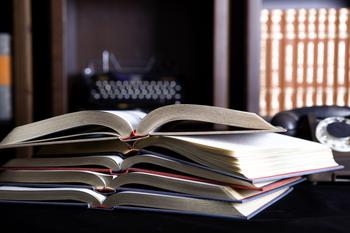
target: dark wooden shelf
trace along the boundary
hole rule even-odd
[[[166,64],[171,64],[176,73],[183,84],[187,103],[190,103],[227,106],[227,70],[228,48],[221,45],[228,45],[228,24],[229,14],[221,15],[228,1],[208,0],[177,0],[162,1],[158,0],[143,1],[137,0],[97,0],[52,0],[51,8],[52,44],[53,110],[54,115],[69,111],[69,104],[70,90],[76,76],[80,74],[90,61],[100,58],[103,50],[107,49],[118,57],[119,61],[126,66],[134,66],[138,63],[145,64],[152,56],[159,61]],[[216,99],[215,95],[224,96]],[[220,86],[218,83],[225,84]]]

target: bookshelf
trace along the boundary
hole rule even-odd
[[[8,36],[12,36],[13,32],[12,23],[13,25],[12,18],[12,6],[10,1],[3,1],[0,5],[0,33],[4,35],[8,38]],[[3,119],[0,119],[0,137],[4,136],[10,128],[13,123],[14,122],[10,121]],[[7,71],[0,71],[2,76],[5,73],[9,74],[8,73],[8,69]],[[1,101],[0,105],[4,105],[5,101],[4,100],[0,100]],[[5,51],[1,51],[1,55],[0,56],[4,55]],[[5,79],[5,77],[0,77],[0,80]],[[4,81],[0,81],[1,85],[6,84],[2,82]],[[0,43],[4,43],[2,40]],[[8,54],[6,51],[6,55],[8,56]],[[2,85],[1,88],[5,88]],[[3,99],[3,95],[2,93],[2,97]],[[3,68],[3,66],[0,67]],[[11,55],[10,58],[11,60]]]
[[[278,112],[304,106],[331,105],[346,106],[350,100],[348,92],[347,75],[348,57],[347,32],[349,2],[342,0],[331,1],[331,0],[310,1],[296,0],[281,1],[271,0],[248,1],[247,14],[247,50],[247,60],[250,66],[247,70],[248,92],[248,100],[261,99],[257,101],[249,101],[247,110],[256,112],[267,118],[274,116]],[[260,13],[262,18],[257,17]]]
[[[10,101],[5,102],[2,104],[7,104],[11,106],[3,106],[2,110],[9,108],[11,113],[7,119],[3,119],[0,123],[0,135],[1,139],[15,126],[25,124],[33,121],[33,101],[32,54],[32,37],[31,6],[31,0],[5,0],[0,2],[0,32],[9,35],[9,59],[10,65],[9,78],[8,82],[2,83],[8,85],[7,87],[3,85],[2,88],[9,88],[10,92]],[[17,151],[20,157],[25,157],[30,155],[31,153],[30,149],[22,149]],[[11,154],[6,152],[5,152],[2,160],[6,159]],[[7,97],[2,95],[2,102]],[[9,66],[1,66],[3,69]]]
[[[12,95],[11,98],[12,119],[6,120],[6,122],[1,122],[1,129],[0,135],[3,136],[15,125],[25,124],[32,121],[32,75],[31,64],[32,60],[31,53],[31,22],[30,18],[31,11],[30,7],[31,1],[27,0],[22,1],[20,0],[5,0],[0,3],[1,15],[0,32],[8,33],[10,36],[10,59],[11,63],[10,82]]]

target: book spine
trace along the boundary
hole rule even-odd
[[[8,121],[12,119],[12,107],[11,86],[11,66],[10,43],[10,35],[7,33],[0,33],[0,111],[0,121]]]

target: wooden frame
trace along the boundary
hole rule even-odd
[[[214,3],[214,53],[213,51],[214,57],[214,72],[213,76],[214,78],[213,82],[214,90],[214,105],[222,107],[229,107],[229,100],[228,96],[229,88],[229,55],[230,57],[229,41],[230,7],[230,0],[215,0]]]
[[[67,11],[67,0],[51,0],[51,11],[52,29],[51,33],[52,37],[52,68],[52,109],[53,115],[59,115],[67,112],[68,108],[67,98],[68,92],[67,81],[66,50],[67,45],[65,27],[66,29]]]
[[[262,8],[262,0],[254,0],[246,2],[247,12],[246,11],[247,16],[246,21],[247,21],[246,28],[247,28],[246,35],[246,47],[247,65],[246,69],[247,79],[246,81],[247,89],[246,97],[247,111],[258,113],[259,111],[259,104],[260,72],[260,12]]]
[[[31,19],[31,0],[13,0],[14,22],[14,58],[13,62],[14,66],[14,88],[15,96],[14,94],[15,101],[14,105],[15,125],[22,125],[33,121],[33,91],[32,68],[32,37],[31,28],[32,24]],[[29,148],[18,148],[16,152],[17,157],[30,157],[33,151]]]
[[[15,124],[20,125],[28,123],[33,120],[32,111],[33,113],[33,92],[32,69],[32,45],[31,22],[31,0],[13,0],[14,16],[14,46],[13,44],[14,52],[14,75],[15,109],[14,107],[15,115]]]

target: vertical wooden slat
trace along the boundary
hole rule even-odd
[[[338,86],[338,67],[339,61],[338,63],[339,49],[339,16],[340,12],[338,8],[336,11],[335,20],[335,29],[334,48],[334,66],[333,71],[334,69],[333,88],[333,104],[335,105],[337,104]]]
[[[66,17],[66,0],[51,0],[51,21],[52,29],[51,33],[52,37],[52,80],[52,97],[53,115],[59,115],[68,112],[67,94],[68,96],[67,85],[67,67],[65,63],[67,59],[66,58],[66,51],[67,45],[65,31]]]
[[[32,54],[31,11],[31,0],[13,0],[14,20],[14,75],[15,107],[14,105],[15,121],[15,125],[22,125],[33,121],[33,92],[32,69]],[[17,157],[30,157],[32,152],[30,148],[21,148],[16,151]]]
[[[286,92],[285,85],[285,67],[286,65],[285,60],[286,40],[286,11],[282,11],[281,16],[280,27],[280,31],[282,35],[282,38],[280,39],[279,48],[279,87],[280,91],[279,96],[279,110],[277,111],[281,111],[285,110],[285,90]]]
[[[344,79],[345,83],[345,89],[344,102],[347,107],[350,103],[349,102],[349,95],[350,81],[349,70],[350,48],[350,13],[348,8],[347,13],[347,33],[345,47],[345,62],[344,66],[345,70],[345,75]]]
[[[214,106],[229,107],[228,98],[228,90],[229,82],[228,84],[229,68],[229,19],[230,14],[229,10],[230,0],[215,0],[214,3],[214,53]]]
[[[328,51],[329,33],[329,19],[328,21],[329,10],[327,10],[326,13],[325,26],[325,30],[326,36],[324,40],[324,54],[323,59],[324,57],[323,68],[323,79],[322,88],[323,92],[322,99],[322,105],[325,105],[327,100],[327,89],[328,71]]]
[[[293,74],[292,78],[293,78],[292,82],[293,94],[292,96],[293,108],[296,108],[297,104],[297,80],[298,58],[299,54],[298,53],[299,31],[299,24],[298,22],[299,12],[297,9],[296,11],[294,23],[294,26],[295,38],[293,42]]]
[[[272,16],[271,11],[269,11],[267,23],[267,36],[268,34],[266,41],[266,81],[265,85],[266,93],[266,109],[267,115],[271,115],[271,90],[272,70],[272,22]]]

